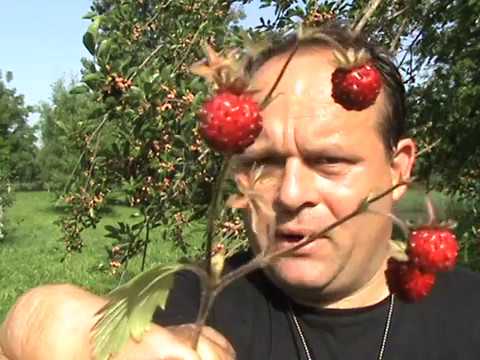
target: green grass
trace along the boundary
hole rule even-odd
[[[135,211],[127,207],[114,206],[107,212],[97,228],[85,231],[84,235],[87,245],[80,254],[74,254],[61,261],[66,256],[59,227],[53,223],[62,214],[62,210],[55,207],[53,195],[46,192],[18,192],[16,196],[14,206],[6,211],[10,231],[5,240],[0,242],[0,323],[17,297],[29,289],[43,284],[54,283],[73,283],[88,289],[98,294],[104,294],[117,285],[119,281],[118,277],[104,271],[100,271],[99,267],[107,263],[107,254],[104,247],[112,244],[113,239],[105,238],[104,226],[108,224],[115,224],[119,221],[135,222],[139,219],[131,216]],[[158,231],[152,231],[151,236],[152,242],[149,248],[149,255],[147,259],[147,269],[156,263],[175,260],[180,254],[168,244],[162,243]],[[140,266],[140,259],[135,259],[129,265],[129,269],[137,273]]]

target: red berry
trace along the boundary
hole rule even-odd
[[[199,115],[201,120],[200,133],[207,142],[214,150],[225,153],[239,153],[254,142],[255,138],[259,135],[262,129],[262,118],[260,114],[260,108],[256,101],[249,95],[245,94],[237,95],[229,91],[221,91],[204,104]]]
[[[400,262],[391,258],[388,262],[388,266],[386,272],[387,283],[391,292],[397,295],[401,298],[407,301],[415,302],[420,300],[429,294],[435,283],[436,279],[435,273],[425,272],[416,267],[412,262]]]
[[[348,110],[355,110],[360,111],[365,109],[374,103],[380,92],[382,84],[381,76],[377,68],[373,65],[369,63],[364,64],[347,69],[340,67],[336,69],[332,75],[332,96],[334,100]]]
[[[455,266],[458,254],[459,248],[455,235],[449,228],[444,228],[437,226],[424,226],[412,231],[409,243],[408,253],[411,260],[415,265],[426,271],[434,272],[450,270]]]

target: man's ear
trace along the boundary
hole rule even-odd
[[[403,181],[409,180],[412,172],[416,157],[416,145],[414,141],[409,138],[399,140],[397,147],[392,160],[392,185],[395,185]],[[407,186],[400,186],[394,190],[392,194],[394,201],[397,201],[403,196],[407,189]]]

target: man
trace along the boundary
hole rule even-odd
[[[257,272],[231,285],[219,296],[209,318],[209,326],[202,333],[197,354],[188,347],[188,326],[168,328],[154,327],[141,344],[132,342],[114,359],[234,359],[246,360],[285,359],[477,359],[479,355],[480,325],[478,319],[468,326],[466,321],[480,299],[479,291],[470,291],[471,286],[479,283],[478,276],[464,271],[442,274],[431,294],[417,304],[410,304],[390,295],[384,272],[390,253],[389,241],[393,225],[387,215],[407,189],[400,187],[371,206],[369,211],[354,218],[290,256],[280,259],[262,272]],[[263,112],[264,128],[260,136],[238,159],[240,164],[235,177],[248,180],[249,170],[254,163],[263,165],[263,173],[268,180],[258,184],[256,189],[262,193],[275,211],[277,226],[271,246],[276,250],[292,246],[307,234],[320,229],[348,215],[369,195],[379,193],[410,177],[416,147],[411,139],[402,138],[405,118],[403,86],[395,68],[386,56],[360,39],[354,39],[344,30],[336,28],[328,32],[344,47],[367,48],[382,73],[383,88],[375,104],[362,111],[348,111],[332,100],[331,76],[336,66],[331,46],[321,40],[304,40],[279,83],[274,100]],[[4,324],[0,336],[1,347],[7,359],[89,359],[88,332],[94,321],[93,316],[105,300],[70,286],[53,286],[34,289],[19,300]],[[193,322],[198,305],[198,284],[191,276],[181,274],[171,295],[167,310],[156,314],[155,320],[165,326]],[[273,51],[265,53],[253,67],[255,89],[261,89],[257,97],[261,100],[275,81],[292,48],[292,41],[287,41]],[[263,251],[268,244],[252,236],[250,240],[253,252]],[[230,266],[235,267],[248,260],[244,255],[232,259]]]

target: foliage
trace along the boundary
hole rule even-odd
[[[53,223],[66,209],[55,205],[58,198],[51,193],[35,191],[31,192],[16,192],[14,204],[5,211],[11,225],[9,234],[0,244],[0,273],[9,275],[0,277],[0,323],[2,322],[8,310],[18,298],[22,294],[29,289],[48,283],[72,283],[98,294],[105,294],[118,285],[118,283],[133,276],[132,271],[140,268],[142,259],[133,259],[129,272],[124,272],[106,262],[104,248],[110,248],[112,240],[106,237],[107,232],[103,226],[114,225],[121,221],[130,224],[135,222],[135,209],[120,205],[110,206],[103,214],[102,220],[96,229],[87,229],[84,234],[90,245],[84,249],[82,256],[65,256],[63,245],[58,241],[62,231]],[[148,269],[161,263],[173,262],[181,255],[181,251],[170,243],[161,240],[161,230],[153,230],[151,246],[152,251],[145,268]],[[190,235],[198,245],[201,241],[199,232],[189,228]]]
[[[0,168],[0,241],[6,238],[7,230],[7,220],[5,214],[6,209],[12,206],[14,198],[13,193],[13,188],[7,175],[1,172],[3,171]]]
[[[182,230],[184,224],[204,218],[211,192],[213,175],[218,169],[218,159],[200,142],[194,113],[208,92],[204,83],[191,76],[187,67],[202,56],[199,50],[201,41],[208,41],[218,49],[240,44],[239,27],[234,23],[242,13],[229,1],[168,1],[160,3],[149,0],[116,2],[96,0],[87,16],[91,24],[83,40],[93,58],[83,60],[83,84],[73,89],[73,93],[89,93],[103,110],[91,113],[77,137],[81,151],[78,170],[73,178],[71,192],[66,198],[72,211],[62,222],[67,250],[81,250],[85,244],[81,235],[85,228],[96,226],[100,218],[98,212],[114,191],[141,214],[136,224],[115,226],[109,229],[109,236],[118,240],[109,253],[123,264],[136,254],[146,254],[150,230],[159,227],[166,231],[162,237],[174,239],[185,252],[192,252]],[[472,204],[477,204],[478,148],[477,144],[478,124],[475,100],[478,96],[474,58],[479,49],[474,40],[478,29],[478,1],[435,2],[430,0],[382,2],[366,25],[366,32],[378,42],[395,52],[409,92],[411,130],[422,149],[439,138],[441,142],[419,161],[416,172],[429,189],[442,189]],[[329,1],[261,0],[260,5],[275,7],[275,17],[248,31],[254,38],[261,33],[283,33],[297,27],[301,19],[314,25],[334,17],[351,22],[360,18],[372,1]],[[465,227],[472,219],[461,220],[460,229],[474,234],[478,229]],[[472,214],[478,214],[478,208],[472,205]],[[455,167],[444,166],[449,159]]]
[[[477,240],[480,233],[480,185],[478,181],[480,174],[480,105],[478,100],[480,96],[480,75],[476,63],[480,55],[480,46],[478,45],[480,0],[466,1],[433,2],[428,13],[425,13],[418,41],[413,50],[418,59],[418,72],[425,75],[410,90],[412,118],[415,124],[415,136],[421,140],[421,144],[430,143],[439,139],[439,144],[420,165],[419,172],[431,188],[443,190],[469,204],[471,208],[470,216],[459,219],[461,228],[470,240],[465,246],[477,249]]]
[[[72,178],[72,189],[65,197],[72,211],[61,220],[67,251],[80,251],[85,244],[81,234],[87,227],[95,227],[100,219],[99,211],[113,193],[122,196],[129,205],[137,209],[140,216],[135,224],[120,224],[109,228],[109,236],[118,240],[109,254],[122,264],[137,254],[146,254],[152,230],[159,227],[165,231],[162,237],[172,239],[186,252],[195,256],[195,250],[184,237],[184,228],[186,224],[203,218],[211,192],[213,176],[219,160],[200,142],[194,113],[207,92],[205,84],[189,73],[189,65],[203,56],[199,46],[201,39],[222,47],[230,41],[226,36],[229,20],[239,16],[237,12],[230,13],[228,1],[173,1],[161,2],[146,0],[142,1],[95,1],[87,17],[92,21],[83,41],[93,58],[83,60],[83,84],[73,89],[73,93],[89,93],[102,107],[102,111],[93,112],[76,137],[82,142],[78,170]]]
[[[64,80],[59,80],[52,86],[52,104],[44,103],[39,106],[40,119],[39,123],[42,146],[39,151],[37,160],[40,168],[40,178],[46,190],[53,191],[59,195],[64,193],[81,152],[83,125],[89,122],[89,118],[100,106],[87,94],[73,94],[69,93],[74,84],[67,85]]]
[[[111,354],[117,352],[124,344],[130,336],[137,341],[141,341],[145,332],[150,328],[152,315],[158,307],[164,309],[166,305],[169,291],[173,284],[175,272],[183,268],[181,264],[174,265],[160,265],[149,270],[112,291],[109,295],[110,302],[98,311],[106,314],[100,318],[93,328],[92,335],[96,338],[95,358],[99,360],[108,360]]]
[[[0,165],[3,174],[7,174],[11,182],[32,182],[36,180],[38,175],[38,168],[35,162],[36,153],[37,149],[35,144],[36,140],[35,133],[35,129],[28,124],[27,119],[33,109],[25,105],[23,95],[18,95],[15,89],[10,89],[0,76]],[[12,75],[9,71],[6,76],[7,82],[12,79]]]

